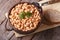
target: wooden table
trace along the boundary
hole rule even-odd
[[[24,1],[31,2],[37,2],[41,0],[0,0],[0,40],[6,40],[6,37],[10,32],[11,31],[7,31],[5,27],[10,25],[8,23],[8,22],[5,18],[5,14],[8,10],[9,12],[9,10],[12,6],[13,5],[17,4],[18,2],[22,1],[26,2]],[[14,34],[9,40],[60,40],[60,27],[58,27],[53,29],[52,29],[41,32],[37,33],[33,35],[26,36],[24,37],[16,38]],[[7,24],[6,25],[6,23],[7,23]]]

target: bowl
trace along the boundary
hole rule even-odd
[[[42,11],[41,13],[41,8],[40,8],[36,5],[33,3],[23,2],[21,2],[15,5],[9,10],[8,15],[9,24],[11,25],[12,29],[18,33],[23,34],[28,34],[32,33],[39,28],[40,23],[41,25],[42,13],[41,15]],[[16,26],[12,25],[9,17],[11,14],[11,10],[17,6],[19,4],[23,4],[26,3],[29,5],[34,5],[34,7],[36,7],[38,11],[40,16],[39,15],[40,19],[35,28],[30,30],[24,31],[20,30],[14,27]],[[28,17],[28,19],[29,19],[29,18]]]

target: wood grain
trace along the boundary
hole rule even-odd
[[[3,23],[0,25],[0,40],[7,40],[5,39],[7,37],[7,35],[9,35],[9,33],[10,31],[8,31],[5,29],[6,21],[8,23],[8,21],[3,19],[5,19],[5,13],[8,12],[11,7],[21,1],[21,0],[0,0],[0,23],[3,21]],[[55,28],[52,30],[52,29],[48,30],[36,34],[38,34],[30,35],[25,37],[21,37],[21,38],[16,38],[15,35],[11,37],[11,39],[10,40],[60,40],[60,31],[59,30],[60,30],[60,27],[57,28]],[[41,0],[22,0],[22,3],[24,1],[26,2],[27,1],[27,2],[37,2]],[[9,25],[7,24],[7,27],[9,27]],[[3,20],[4,20],[4,21]]]
[[[2,8],[7,1],[10,1],[8,0],[3,0],[5,1],[1,0],[0,1],[0,10]]]
[[[2,2],[2,4],[4,4],[2,8],[1,6],[0,13],[0,24],[5,18],[5,14],[12,6],[10,5],[14,5],[19,2],[20,2],[20,0],[16,1],[18,0],[12,0],[6,1],[4,0],[5,4]],[[2,38],[2,40],[6,40],[6,35],[7,37],[6,32],[7,32],[5,28],[5,25],[7,21],[5,20],[0,26],[0,38]]]
[[[60,30],[59,32],[60,28],[60,27],[58,27],[54,29],[54,33],[52,39],[53,40],[60,40]]]
[[[14,36],[9,40],[16,40],[18,39]]]
[[[30,36],[26,36],[21,39],[23,40],[31,40],[34,35],[28,35]]]
[[[13,7],[13,5],[17,4],[18,2],[20,2],[20,0],[17,1],[16,0],[10,0],[8,1],[3,5],[3,7],[0,9],[0,24],[5,19],[5,13],[9,11],[11,7]],[[12,6],[11,6],[12,5]]]

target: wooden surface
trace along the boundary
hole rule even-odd
[[[12,6],[13,5],[14,5],[21,1],[34,2],[38,2],[40,0],[0,0],[0,40],[56,40],[60,40],[60,27],[59,27],[52,29],[41,32],[37,33],[36,34],[23,37],[19,38],[16,38],[15,35],[14,35],[10,37],[12,38],[8,39],[8,34],[9,36],[10,31],[7,31],[5,27],[7,26],[8,28],[9,26],[8,22],[5,18],[5,14],[8,10],[9,12],[9,10]],[[12,34],[11,33],[11,35],[12,35]]]

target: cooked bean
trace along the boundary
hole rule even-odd
[[[19,4],[14,7],[14,9],[13,7],[9,16],[11,24],[15,26],[14,27],[18,29],[19,30],[26,31],[34,29],[37,27],[39,21],[41,20],[39,11],[38,10],[34,5],[31,5],[27,3],[23,3],[25,4]],[[25,19],[20,19],[18,15],[21,14],[19,13],[23,11],[25,12],[29,12],[28,11],[32,13],[32,16],[29,18],[25,16]]]

